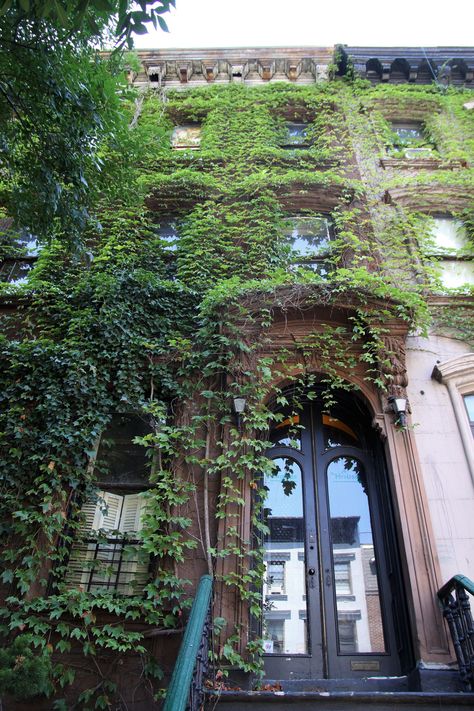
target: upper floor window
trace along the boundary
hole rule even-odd
[[[300,123],[288,122],[286,125],[286,129],[285,136],[281,144],[283,148],[304,148],[310,146],[310,141],[308,135],[308,124],[299,122]]]
[[[36,237],[27,230],[23,229],[16,233],[12,240],[10,229],[6,231],[9,246],[11,244],[12,256],[5,256],[0,265],[0,281],[7,282],[11,284],[20,285],[26,283],[29,274],[35,265],[40,248]]]
[[[434,146],[426,136],[423,124],[419,122],[393,122],[391,126],[393,135],[392,148],[397,151],[401,151],[406,158],[429,157],[433,155]]]
[[[297,265],[308,267],[322,276],[326,276],[329,270],[328,258],[330,251],[330,243],[333,238],[333,229],[331,221],[328,216],[319,215],[317,216],[296,216],[290,219],[289,223],[288,238],[292,252],[292,262]]]
[[[40,247],[37,239],[32,233],[25,229],[21,229],[18,234],[15,241],[15,246],[21,248],[24,253],[26,257],[33,257],[37,256],[40,250]]]
[[[5,258],[0,264],[0,281],[18,285],[26,283],[29,274],[36,262],[36,258]]]
[[[173,131],[171,138],[171,144],[172,148],[178,150],[193,149],[197,149],[200,147],[201,139],[201,125],[186,125],[176,126]]]
[[[456,288],[466,284],[474,284],[474,261],[468,251],[468,240],[465,227],[462,222],[449,215],[440,215],[433,218],[432,236],[433,240],[432,254],[439,260],[438,265],[441,271],[441,283],[448,288]]]
[[[160,224],[156,231],[160,238],[165,244],[165,249],[172,251],[176,250],[180,235],[179,234],[179,229],[177,221],[171,217],[167,217],[160,220]]]

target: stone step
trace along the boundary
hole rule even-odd
[[[389,709],[407,708],[411,711],[428,711],[428,709],[444,709],[448,711],[464,711],[469,707],[474,707],[474,693],[399,692],[375,691],[369,692],[357,691],[237,691],[208,691],[205,707],[206,711],[210,711],[217,706],[217,711],[240,711],[241,709],[251,711],[295,711],[300,708],[317,711],[382,711]]]

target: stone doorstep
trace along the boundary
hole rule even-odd
[[[218,711],[224,711],[228,705],[238,709],[247,706],[258,709],[260,704],[264,705],[273,704],[274,709],[284,709],[288,706],[314,704],[315,709],[336,709],[344,705],[355,709],[362,709],[367,705],[382,710],[388,706],[404,705],[414,709],[418,707],[435,709],[444,708],[454,711],[459,708],[474,707],[474,693],[444,693],[422,692],[378,692],[334,691],[315,692],[287,691],[270,692],[266,691],[208,691],[206,694],[209,710],[218,702]]]

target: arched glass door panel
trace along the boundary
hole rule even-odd
[[[332,449],[338,447],[344,446],[361,447],[359,436],[351,425],[341,418],[332,416],[323,412],[322,417],[323,432],[325,449]]]
[[[281,419],[273,425],[270,435],[270,440],[273,447],[290,447],[294,449],[301,450],[301,432],[302,428],[299,414],[292,412],[287,413],[280,413]]]
[[[266,654],[308,654],[308,643],[305,574],[305,546],[302,469],[294,459],[287,457],[274,458],[275,469],[272,474],[265,477],[264,484],[267,494],[264,504],[264,522],[267,528],[264,538],[264,560],[265,566],[263,624],[264,649]]]
[[[340,456],[330,462],[327,468],[327,488],[329,508],[332,563],[332,575],[336,609],[337,645],[339,654],[350,654],[385,653],[386,649],[380,601],[377,569],[366,476],[362,462],[351,456]]]

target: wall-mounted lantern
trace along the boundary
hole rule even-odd
[[[388,398],[388,402],[391,406],[392,410],[396,416],[396,421],[400,426],[401,428],[405,428],[407,424],[407,420],[406,416],[407,410],[407,399],[402,397],[391,396]]]
[[[236,422],[239,432],[241,431],[242,421],[242,414],[244,413],[246,405],[246,399],[241,396],[237,396],[233,398],[233,408],[236,418]]]

